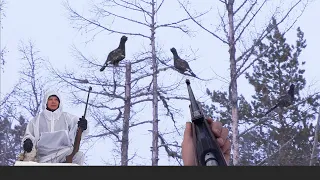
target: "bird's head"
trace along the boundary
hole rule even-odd
[[[291,84],[289,89],[288,92],[288,94],[292,97],[290,98],[294,98],[294,92],[295,94],[294,90],[295,92],[294,88],[295,90],[294,84]]]
[[[290,87],[290,89],[294,90],[294,84],[291,84]]]
[[[177,54],[177,52],[175,48],[174,47],[169,50],[175,55]]]
[[[122,42],[126,42],[128,38],[126,36],[122,36],[121,39]]]

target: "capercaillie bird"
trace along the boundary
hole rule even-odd
[[[173,54],[174,66],[177,70],[179,72],[183,74],[184,72],[188,71],[192,76],[196,77],[196,76],[192,71],[187,61],[184,60],[180,58],[175,48],[174,47],[169,50],[173,53],[171,54]]]
[[[119,62],[124,59],[126,54],[125,53],[125,44],[128,38],[126,36],[122,36],[120,40],[119,46],[108,54],[107,58],[105,62],[101,68],[100,71],[102,71],[106,68],[108,64],[111,64],[115,66],[118,66]]]
[[[294,84],[291,84],[289,89],[286,94],[283,95],[279,97],[277,104],[265,113],[265,115],[266,115],[278,107],[287,107],[291,105],[293,103],[294,99]]]

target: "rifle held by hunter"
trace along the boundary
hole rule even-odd
[[[200,105],[196,100],[190,85],[190,81],[189,79],[186,80],[190,101],[190,105],[189,105],[191,116],[192,123],[193,139],[196,151],[196,161],[198,166],[227,166],[227,164],[223,154],[211,129],[203,113],[203,111]]]
[[[74,143],[74,147],[72,153],[70,155],[66,156],[66,161],[64,162],[68,163],[72,163],[72,160],[74,156],[79,150],[80,144],[82,133],[83,132],[81,128],[78,127],[75,138]],[[84,119],[85,119],[87,108],[89,97],[89,95],[92,89],[91,85],[89,88],[86,104],[84,114],[82,117]]]

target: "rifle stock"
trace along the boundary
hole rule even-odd
[[[79,150],[80,144],[82,133],[82,132],[81,128],[78,128],[76,134],[74,143],[74,147],[72,153],[70,155],[66,156],[66,163],[72,163],[72,160],[74,156]]]

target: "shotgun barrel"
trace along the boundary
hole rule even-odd
[[[227,164],[223,154],[216,140],[216,138],[213,134],[205,117],[202,109],[199,102],[197,102],[194,95],[190,85],[190,81],[189,79],[186,80],[190,101],[189,109],[190,109],[192,125],[193,137],[193,141],[195,146],[196,152],[196,161],[198,166],[227,166]]]

